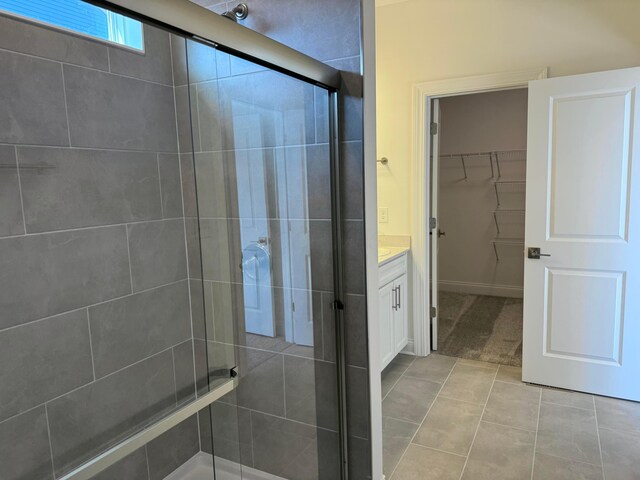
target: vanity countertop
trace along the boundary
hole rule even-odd
[[[378,248],[378,262],[380,266],[389,262],[397,258],[402,255],[406,254],[410,249],[410,247],[394,247],[388,246],[384,247],[380,246]]]

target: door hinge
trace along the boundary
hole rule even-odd
[[[438,123],[434,122],[431,122],[430,127],[430,134],[432,135],[436,135],[438,132]]]
[[[435,229],[437,225],[437,221],[435,217],[430,217],[429,222],[429,228],[431,229]]]
[[[434,307],[432,306],[430,310],[430,316],[431,318],[435,318],[436,317],[437,311],[436,307]]]

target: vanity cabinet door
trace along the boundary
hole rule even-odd
[[[394,282],[390,282],[379,289],[379,312],[381,361],[383,370],[395,356],[394,341],[394,333],[393,329],[395,309],[394,310],[395,298]]]

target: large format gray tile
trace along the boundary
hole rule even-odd
[[[582,409],[551,404],[542,402],[540,411],[536,452],[598,465],[601,464],[595,412]]]
[[[346,293],[363,295],[365,292],[365,263],[364,222],[359,220],[344,221],[343,251],[344,275],[344,289]]]
[[[241,255],[238,232],[239,221],[231,219],[202,219],[194,225],[195,229],[192,233],[195,237],[195,250],[189,252],[190,259],[200,262],[197,248],[198,232],[201,243],[203,277],[207,280],[225,282],[242,282]],[[193,271],[197,272],[199,268],[193,269],[190,262],[189,274],[194,278]]]
[[[48,145],[68,145],[69,141],[65,108],[62,69],[59,63],[4,51],[0,51],[0,63],[3,67],[0,71],[0,104],[4,106],[0,111],[0,142],[5,143]]]
[[[611,430],[606,428],[601,428],[599,432],[602,449],[602,455],[604,466],[604,472],[606,480],[640,480],[640,468],[638,468],[638,460],[640,457],[640,435],[629,432]]]
[[[188,285],[187,280],[104,303],[89,308],[89,312],[96,376],[101,377],[189,339],[191,333]]]
[[[184,222],[183,218],[159,221],[138,223],[127,226],[133,287],[134,292],[143,290],[187,278],[187,265]]]
[[[46,480],[53,479],[53,472],[49,445],[45,407],[41,406],[30,411],[0,423],[0,465],[2,465],[2,480],[26,480],[31,479]]]
[[[305,17],[315,20],[311,22],[293,22],[281,15],[278,9],[281,4],[276,0],[264,0],[255,6],[250,16],[243,21],[243,25],[264,34],[320,60],[328,60],[355,55],[359,55],[360,48],[359,9],[353,8],[353,4],[347,0],[330,0],[319,3],[314,2],[309,3],[298,0],[290,4],[292,8],[304,13]]]
[[[147,444],[147,454],[149,469],[149,476],[150,480],[162,480],[168,475],[198,452],[200,448],[199,446],[198,425],[197,415],[194,414],[182,422]]]
[[[442,388],[441,395],[446,397],[475,403],[484,404],[488,397],[496,372],[490,369],[476,366],[461,364],[457,364]]]
[[[17,152],[20,171],[26,223],[28,233],[128,222],[162,218],[156,155],[148,153],[33,147],[19,147]]]
[[[213,450],[217,456],[248,466],[253,466],[253,451],[251,434],[251,412],[246,409],[215,401],[211,406],[210,415],[208,409],[203,417],[209,421],[209,427],[213,432],[213,440],[202,439],[201,443],[203,450],[208,447],[205,442],[213,443]]]
[[[368,366],[368,350],[367,317],[366,297],[363,295],[354,295],[346,294],[344,303],[345,307],[344,313],[346,352],[346,361],[348,365],[358,366],[364,368]]]
[[[437,398],[413,441],[414,443],[433,448],[466,456],[470,448],[484,408],[480,405],[445,398]]]
[[[463,468],[465,463],[465,457],[438,451],[417,445],[411,444],[398,465],[392,477],[392,480],[459,480]]]
[[[535,456],[532,480],[603,480],[603,476],[602,467],[585,463],[563,459],[558,457],[551,456],[537,453]]]
[[[118,479],[135,480],[148,480],[148,470],[146,450],[143,446],[100,473],[92,477],[92,480],[114,480]]]
[[[440,383],[422,379],[402,377],[389,393],[383,402],[383,415],[390,417],[415,423],[421,423],[434,399],[441,387]]]
[[[0,246],[3,253],[0,257],[0,304],[2,311],[0,318],[0,329],[53,315],[127,294],[131,292],[125,226],[112,227],[0,239]]]
[[[239,405],[243,407],[284,417],[285,412],[284,399],[284,385],[283,356],[279,354],[246,348],[240,348],[239,353],[239,363],[238,368],[241,380],[236,391]]]
[[[362,141],[341,143],[342,189],[342,199],[345,219],[355,219],[359,220],[363,218],[364,208],[364,198],[363,181],[364,177],[363,168],[363,152]]]
[[[316,446],[317,430],[310,426],[253,411],[251,412],[254,467],[259,470],[276,475],[283,476],[289,469],[291,464],[310,447]],[[310,478],[314,478],[314,471],[309,471]]]
[[[439,355],[433,353],[425,357],[416,358],[415,360],[407,370],[405,376],[415,377],[443,383],[447,379],[456,362],[456,358]]]
[[[495,382],[492,388],[490,396],[487,402],[483,418],[486,421],[533,431],[537,430],[538,413],[540,402],[540,396],[541,392],[539,388],[511,384],[500,382]]]
[[[176,388],[176,397],[179,404],[185,403],[191,400],[195,397],[195,382],[194,357],[193,340],[189,339],[184,342],[173,347],[173,357]]]
[[[0,421],[76,388],[93,380],[93,375],[88,326],[87,312],[83,309],[0,332],[0,386]]]
[[[286,418],[309,424],[331,429],[337,432],[338,426],[338,409],[337,372],[335,364],[327,362],[284,355],[285,387]]]
[[[496,381],[498,381],[520,385],[523,385],[522,378],[522,371],[521,367],[508,366],[504,365],[499,365],[498,373],[496,377]]]
[[[535,433],[504,426],[481,422],[471,450],[469,454],[468,461],[461,479],[466,480],[493,480],[498,478],[502,480],[519,480],[531,478],[534,449]]]
[[[186,46],[184,39],[172,35],[171,39],[172,43],[172,54],[174,73],[174,80],[176,85],[185,85],[188,79],[189,83],[197,83],[205,81],[218,79],[217,70],[216,50],[210,46],[191,39],[186,40]]]
[[[628,431],[640,434],[640,403],[604,397],[596,396],[595,401],[599,427],[609,428],[613,430]]]
[[[179,156],[176,154],[159,154],[158,157],[161,189],[163,213],[164,218],[174,218],[183,216],[183,208],[181,178]]]
[[[63,396],[47,404],[54,462],[57,475],[67,471],[83,462],[112,445],[134,430],[139,428],[161,412],[175,406],[175,392],[171,351],[167,351]]]
[[[110,66],[111,72],[168,85],[173,85],[173,79],[169,38],[169,33],[158,28],[143,23],[143,34],[144,52],[135,51],[117,46],[109,46],[109,52]]]
[[[0,237],[25,233],[24,229],[18,173],[14,146],[0,146]]]
[[[108,70],[107,46],[100,42],[87,39],[60,31],[13,18],[6,17],[0,13],[0,48],[13,51],[73,64],[104,70]]]
[[[383,471],[387,478],[390,478],[392,473],[405,450],[409,445],[418,427],[417,424],[402,421],[387,417],[383,417]]]
[[[587,409],[594,411],[594,398],[592,395],[566,390],[559,390],[547,388],[542,388],[542,402],[553,403],[561,405]]]
[[[181,153],[200,151],[200,132],[198,115],[197,94],[196,85],[188,86],[176,86],[174,90],[176,109],[176,116],[177,130],[179,149]]]
[[[177,152],[176,119],[174,103],[173,88],[125,77],[72,66],[64,65],[65,87],[71,142],[72,146],[120,149],[145,150],[159,152]]]
[[[362,438],[370,438],[370,410],[368,370],[363,368],[347,366],[346,371],[347,418],[347,429],[349,434]]]
[[[241,124],[236,125],[230,124],[223,129],[222,116],[220,109],[218,81],[212,81],[198,84],[195,89],[191,88],[191,95],[195,95],[195,110],[192,105],[191,115],[197,114],[197,121],[199,132],[200,151],[219,151],[223,149],[223,145],[222,136],[224,131],[229,130],[233,132],[234,128],[239,128]],[[229,149],[234,149],[234,142],[229,142]],[[245,145],[237,145],[237,148],[243,148]],[[188,151],[183,148],[182,151]]]

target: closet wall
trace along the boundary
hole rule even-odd
[[[480,294],[521,297],[523,282],[523,258],[524,214],[526,155],[527,89],[504,91],[452,97],[441,99],[441,146],[438,217],[440,230],[446,232],[439,242],[439,273],[441,290]]]

